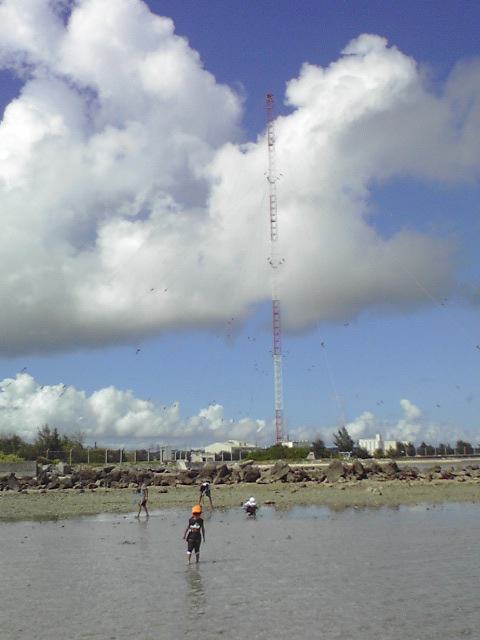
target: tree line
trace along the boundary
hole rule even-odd
[[[27,443],[17,435],[0,435],[0,460],[35,460],[46,461],[54,459],[63,459],[70,451],[75,450],[75,458],[77,462],[87,462],[87,449],[84,445],[84,435],[80,432],[70,436],[59,434],[57,428],[51,429],[47,423],[38,430],[33,443]],[[371,457],[370,453],[356,444],[346,428],[342,425],[333,436],[334,448],[328,448],[321,437],[315,438],[311,446],[297,447],[286,447],[281,444],[276,444],[270,447],[249,452],[245,459],[260,461],[281,459],[288,460],[304,460],[312,451],[316,459],[327,459],[343,454],[349,454],[354,457],[365,459]],[[386,451],[376,451],[372,457],[383,457],[396,458],[419,456],[450,455],[470,455],[476,452],[471,443],[458,439],[454,447],[441,443],[437,446],[430,445],[423,442],[417,447],[410,443],[397,442],[395,448],[390,448]],[[102,450],[98,450],[96,454],[89,452],[88,459],[92,462],[102,462]],[[124,461],[129,458],[125,454]]]
[[[0,435],[0,460],[18,459],[30,461],[45,458],[48,452],[51,451],[59,454],[68,452],[73,449],[84,450],[84,436],[80,432],[72,436],[60,435],[56,427],[51,429],[47,423],[37,430],[37,435],[32,443],[25,442],[19,435]]]
[[[379,450],[374,453],[374,457],[380,457],[399,458],[409,456],[460,455],[470,455],[476,452],[471,443],[462,440],[458,440],[453,448],[450,444],[441,443],[437,446],[430,445],[423,442],[416,447],[411,443],[397,442],[394,448],[390,447],[386,452]],[[352,454],[356,457],[361,458],[366,458],[371,457],[369,453],[364,448],[357,446],[346,428],[343,425],[333,436],[335,446],[339,452]],[[324,447],[323,441],[318,439],[317,447]]]

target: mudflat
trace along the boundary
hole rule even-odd
[[[362,508],[397,507],[401,505],[480,502],[480,478],[465,479],[460,480],[409,481],[391,480],[367,480],[331,484],[311,482],[298,483],[278,482],[270,484],[242,483],[219,485],[212,485],[213,509],[223,509],[241,506],[250,496],[254,496],[259,505],[272,505],[280,509],[287,509],[297,505],[325,506],[334,510],[349,508]],[[18,521],[64,519],[106,513],[136,513],[137,507],[132,489],[112,489],[100,487],[90,490],[60,489],[43,492],[32,490],[25,492],[4,491],[0,495],[0,521]],[[198,503],[199,487],[178,485],[173,487],[149,487],[148,507],[150,511],[160,509],[180,507],[187,509]],[[210,508],[207,502],[203,509]]]

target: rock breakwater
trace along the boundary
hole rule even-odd
[[[378,482],[393,481],[412,483],[425,483],[441,481],[469,482],[480,482],[480,466],[476,464],[448,467],[438,464],[422,469],[414,465],[399,465],[394,461],[379,463],[373,460],[366,463],[356,460],[351,463],[335,460],[327,465],[297,464],[290,465],[281,460],[269,465],[258,465],[251,461],[232,464],[207,463],[201,466],[193,466],[181,469],[173,465],[135,466],[125,465],[121,466],[109,465],[98,467],[59,465],[45,465],[38,468],[37,475],[31,477],[17,476],[14,471],[0,476],[0,492],[47,492],[55,490],[90,491],[101,488],[110,489],[132,489],[146,481],[152,487],[166,488],[195,486],[206,480],[215,485],[233,485],[241,483],[264,485],[289,483],[293,485],[305,483],[332,485],[349,485],[374,481]]]

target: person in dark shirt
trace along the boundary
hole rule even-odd
[[[213,509],[213,507],[211,495],[211,489],[210,484],[207,480],[200,485],[200,489],[199,504],[201,505],[204,496],[208,497],[210,504],[210,508]]]
[[[205,532],[204,523],[201,516],[202,512],[201,506],[195,505],[192,509],[192,515],[184,532],[183,539],[187,541],[187,556],[188,564],[191,563],[192,552],[195,551],[197,564],[199,562],[200,554],[200,547],[203,537],[203,543],[205,540]]]

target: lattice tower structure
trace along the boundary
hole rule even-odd
[[[266,97],[268,155],[268,178],[270,193],[269,200],[271,243],[270,263],[272,270],[272,309],[273,343],[274,382],[275,402],[275,415],[276,443],[282,443],[284,438],[283,393],[282,362],[281,333],[281,326],[279,272],[280,262],[278,256],[278,223],[277,208],[275,152],[274,107],[273,94],[268,93]]]

